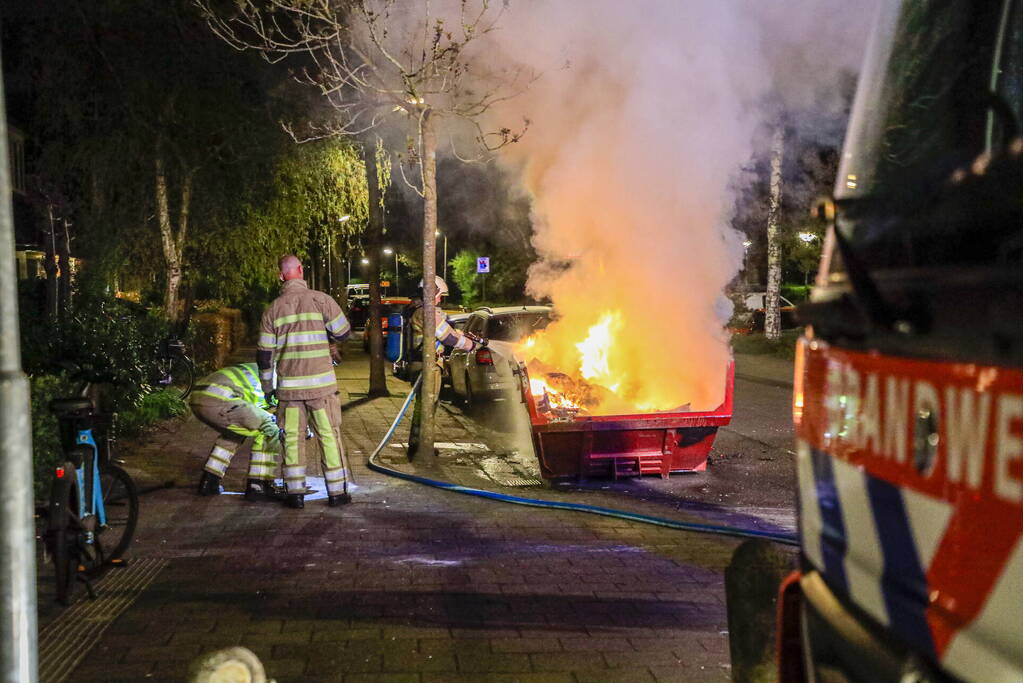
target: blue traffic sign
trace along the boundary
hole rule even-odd
[[[477,257],[477,273],[490,273],[490,257]]]

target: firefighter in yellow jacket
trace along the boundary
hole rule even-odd
[[[347,486],[346,458],[341,436],[341,411],[331,352],[331,343],[343,341],[350,333],[351,326],[337,302],[327,294],[310,289],[304,279],[302,265],[295,255],[285,255],[280,261],[281,294],[263,313],[257,351],[257,360],[263,390],[269,401],[274,396],[273,373],[276,368],[276,398],[279,402],[277,415],[284,439],[284,479],[287,492],[285,502],[291,508],[303,508],[306,489],[304,450],[306,427],[310,427],[322,446],[324,474],[330,507],[350,502]]]
[[[446,315],[440,306],[443,297],[447,296],[449,292],[446,282],[440,277],[436,275],[435,314],[435,344],[438,373],[444,361],[443,347],[447,346],[456,349],[471,352],[475,350],[476,343],[449,323]],[[439,399],[441,382],[438,376],[433,394],[429,396],[425,396],[421,385],[415,401],[407,451],[408,458],[412,461],[419,444],[419,428],[422,411],[427,410],[435,413]],[[424,321],[423,308],[421,304],[412,312],[410,324],[412,331],[411,369],[414,383],[415,376],[421,373],[423,367]],[[421,280],[420,289],[424,288]],[[438,452],[434,448],[434,456]]]
[[[245,363],[223,368],[199,381],[190,398],[191,407],[196,417],[219,432],[203,470],[198,489],[199,495],[216,495],[220,493],[220,484],[238,447],[249,437],[253,438],[245,496],[247,500],[274,499],[273,481],[280,456],[279,429],[269,409],[254,363]]]

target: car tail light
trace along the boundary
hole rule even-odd
[[[65,475],[65,468],[61,467],[57,467],[55,471],[56,478],[60,479],[64,477]]]
[[[481,348],[476,351],[475,358],[477,365],[494,365],[493,356],[489,348]]]

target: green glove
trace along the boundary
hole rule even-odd
[[[279,428],[273,415],[268,415],[262,422],[260,425],[259,430],[264,436],[270,439],[276,439],[279,434]]]

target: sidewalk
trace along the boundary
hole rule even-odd
[[[677,681],[729,679],[723,571],[736,544],[732,541],[579,514],[507,505],[432,489],[370,472],[364,462],[397,412],[409,385],[389,380],[395,396],[367,401],[367,358],[352,344],[337,372],[343,389],[345,441],[355,476],[354,503],[336,510],[311,500],[301,512],[266,503],[247,503],[235,494],[201,499],[192,491],[214,435],[193,418],[164,425],[122,456],[141,486],[173,479],[177,487],[143,495],[141,519],[131,557],[164,560],[167,565],[109,627],[68,681],[184,680],[188,663],[201,653],[239,643],[255,651],[277,681]],[[442,409],[438,411],[438,441],[454,444],[479,442],[471,424]],[[238,454],[225,483],[227,490],[241,491],[247,455]],[[437,462],[413,465],[429,475],[458,461],[458,450],[444,450]],[[49,608],[42,610],[41,627],[60,617]],[[400,426],[394,441],[405,442],[408,424]],[[388,460],[400,461],[400,450],[389,449]],[[52,599],[47,585],[39,600]]]

